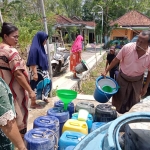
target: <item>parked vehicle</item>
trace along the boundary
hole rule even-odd
[[[111,47],[109,46],[116,45],[117,42],[118,46],[119,47],[121,47],[118,49],[121,49],[123,45],[127,44],[129,41],[126,39],[119,40],[115,39],[116,40],[112,40],[107,43],[107,44],[103,46],[103,49],[109,49]]]
[[[53,60],[51,61],[53,76],[55,76],[59,73],[66,70],[68,67],[69,66],[70,52],[64,48],[58,47],[56,52],[54,53]]]

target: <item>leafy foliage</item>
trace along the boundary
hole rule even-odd
[[[53,32],[52,28],[55,22],[55,17],[53,17],[57,14],[64,15],[68,17],[79,16],[77,17],[82,17],[82,19],[88,21],[92,21],[94,20],[94,16],[92,15],[96,14],[98,18],[97,22],[96,33],[100,35],[101,29],[101,13],[99,16],[98,13],[100,11],[101,11],[99,6],[98,5],[102,6],[104,15],[104,22],[103,35],[108,34],[110,34],[109,33],[111,29],[109,26],[110,21],[114,20],[121,16],[125,13],[131,10],[137,10],[144,14],[148,16],[150,16],[150,5],[149,0],[83,0],[54,0],[56,1],[48,0],[44,0],[45,8],[50,36],[52,36]],[[30,44],[33,37],[36,32],[40,30],[44,30],[44,26],[42,20],[42,15],[40,7],[41,7],[40,0],[4,0],[0,1],[0,7],[4,22],[11,22],[15,24],[19,29],[20,33],[20,37],[19,41],[21,50],[24,51],[25,47]],[[77,33],[77,29],[73,28],[67,28],[67,30],[69,34],[65,37],[70,43],[73,39],[74,41],[75,33]]]

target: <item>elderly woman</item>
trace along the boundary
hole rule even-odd
[[[21,134],[22,134],[23,137],[27,130],[28,108],[28,99],[29,101],[28,94],[31,99],[33,104],[35,101],[36,96],[34,92],[31,88],[28,81],[28,77],[26,69],[26,66],[24,61],[20,56],[18,52],[14,47],[18,42],[19,33],[18,32],[18,28],[13,25],[9,23],[3,23],[1,30],[0,36],[2,37],[2,41],[0,44],[0,76],[7,84],[11,90],[12,93],[14,98],[14,102],[16,115],[16,121]]]

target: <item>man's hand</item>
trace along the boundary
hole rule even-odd
[[[144,96],[147,92],[147,87],[144,86],[144,88],[142,88],[141,92],[141,96]]]
[[[107,68],[103,73],[100,74],[105,77],[106,77],[108,70],[107,72]]]

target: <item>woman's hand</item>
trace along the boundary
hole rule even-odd
[[[33,80],[37,81],[38,79],[38,75],[39,74],[35,73],[33,75]]]
[[[36,95],[34,91],[30,91],[32,92],[29,92],[29,96],[31,99],[31,101],[35,101],[36,99]]]

